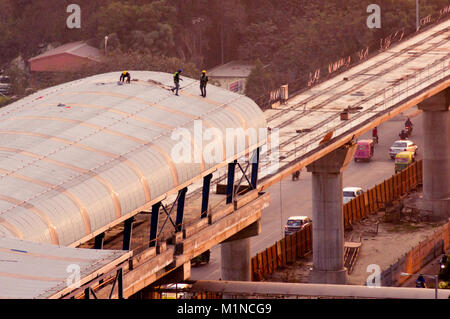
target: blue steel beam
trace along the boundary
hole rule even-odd
[[[152,206],[151,218],[150,231],[150,238],[149,247],[153,247],[156,246],[156,239],[158,223],[159,211],[161,205],[161,201]]]
[[[123,250],[128,250],[130,249],[132,234],[132,229],[134,218],[135,217],[132,217],[124,221],[123,241]]]
[[[203,184],[202,201],[201,214],[201,218],[203,218],[207,217],[207,212],[209,203],[210,185],[211,180],[213,176],[213,174],[208,174],[210,175],[206,175],[203,179]]]
[[[104,240],[105,236],[105,232],[98,234],[95,238],[94,248],[97,249],[103,249]]]
[[[260,147],[258,147],[255,151],[253,156],[255,157],[252,160],[251,182],[251,185],[253,189],[256,189],[257,185],[258,175],[258,170],[260,155]]]
[[[177,204],[177,214],[175,223],[176,227],[176,232],[178,232],[182,230],[182,225],[184,212],[185,200],[186,195],[188,188],[186,187],[182,189],[179,192]]]
[[[228,204],[232,203],[234,190],[235,166],[236,167],[237,160],[232,161],[234,162],[228,164],[228,170],[227,185],[226,200],[226,204]]]

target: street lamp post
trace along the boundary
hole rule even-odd
[[[424,277],[426,277],[433,278],[435,281],[435,299],[439,298],[438,297],[438,275],[428,275],[420,274]],[[412,276],[415,274],[405,273],[403,272],[399,275],[404,276]]]

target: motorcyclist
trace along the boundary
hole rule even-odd
[[[412,131],[413,125],[409,117],[408,117],[406,121],[405,120],[405,125],[406,133],[409,135],[407,136],[411,135]]]
[[[374,127],[372,131],[372,135],[373,139],[377,144],[378,142],[378,138],[377,127]]]
[[[425,279],[423,275],[421,273],[416,280],[416,287],[419,288],[426,288],[425,281]]]
[[[407,132],[404,130],[402,130],[399,134],[400,139],[403,139],[401,140],[407,139]]]
[[[441,268],[444,268],[447,262],[448,257],[447,256],[445,253],[441,258],[439,262],[441,266]]]
[[[406,121],[405,122],[405,127],[412,127],[413,124],[412,123],[409,117],[408,117]]]

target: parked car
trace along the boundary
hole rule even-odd
[[[393,143],[389,150],[389,154],[392,160],[393,159],[394,159],[397,153],[404,151],[408,151],[413,153],[415,158],[417,154],[418,147],[413,141],[409,140],[398,140]]]
[[[362,188],[358,187],[345,187],[343,190],[343,204],[345,204],[353,199],[358,196],[362,194],[363,194],[363,192]]]
[[[289,235],[296,232],[300,230],[312,222],[311,218],[310,218],[306,216],[293,216],[289,217],[286,225],[285,226],[285,236]]]

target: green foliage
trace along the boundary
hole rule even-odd
[[[270,71],[263,64],[259,59],[256,59],[255,65],[247,79],[247,82],[245,94],[257,102],[259,98],[269,91],[275,88],[276,84],[276,80]]]
[[[304,87],[308,73],[375,43],[401,29],[411,32],[415,30],[415,0],[377,0],[381,8],[382,29],[368,29],[366,23],[368,5],[375,2],[367,0],[207,0],[76,0],[82,11],[81,29],[68,29],[66,25],[67,14],[66,9],[73,0],[0,0],[0,68],[19,55],[24,56],[25,60],[40,53],[41,48],[53,42],[62,43],[81,40],[91,40],[103,49],[105,36],[109,36],[107,61],[114,64],[91,69],[119,70],[123,67],[129,69],[136,68],[166,70],[170,72],[182,65],[192,65],[192,69],[205,69],[236,59],[252,62],[259,60],[266,68],[257,67],[249,80],[247,91],[250,96],[257,97],[264,91],[288,82]],[[420,17],[426,17],[449,5],[449,0],[420,0]]]
[[[114,32],[118,35],[122,50],[126,51],[130,50],[142,52],[150,52],[158,54],[169,54],[171,50],[175,47],[174,34],[174,28],[176,24],[176,15],[175,8],[168,6],[165,0],[158,0],[141,6],[125,2],[114,1],[107,6],[100,8],[96,15],[98,20],[97,36],[101,39]]]
[[[16,66],[12,65],[6,70],[6,74],[10,77],[11,85],[11,90],[13,95],[21,96],[25,94],[25,89],[26,91],[28,81],[27,80],[27,76],[25,72]]]
[[[0,107],[2,107],[10,103],[11,101],[12,100],[8,97],[5,97],[0,95]]]

